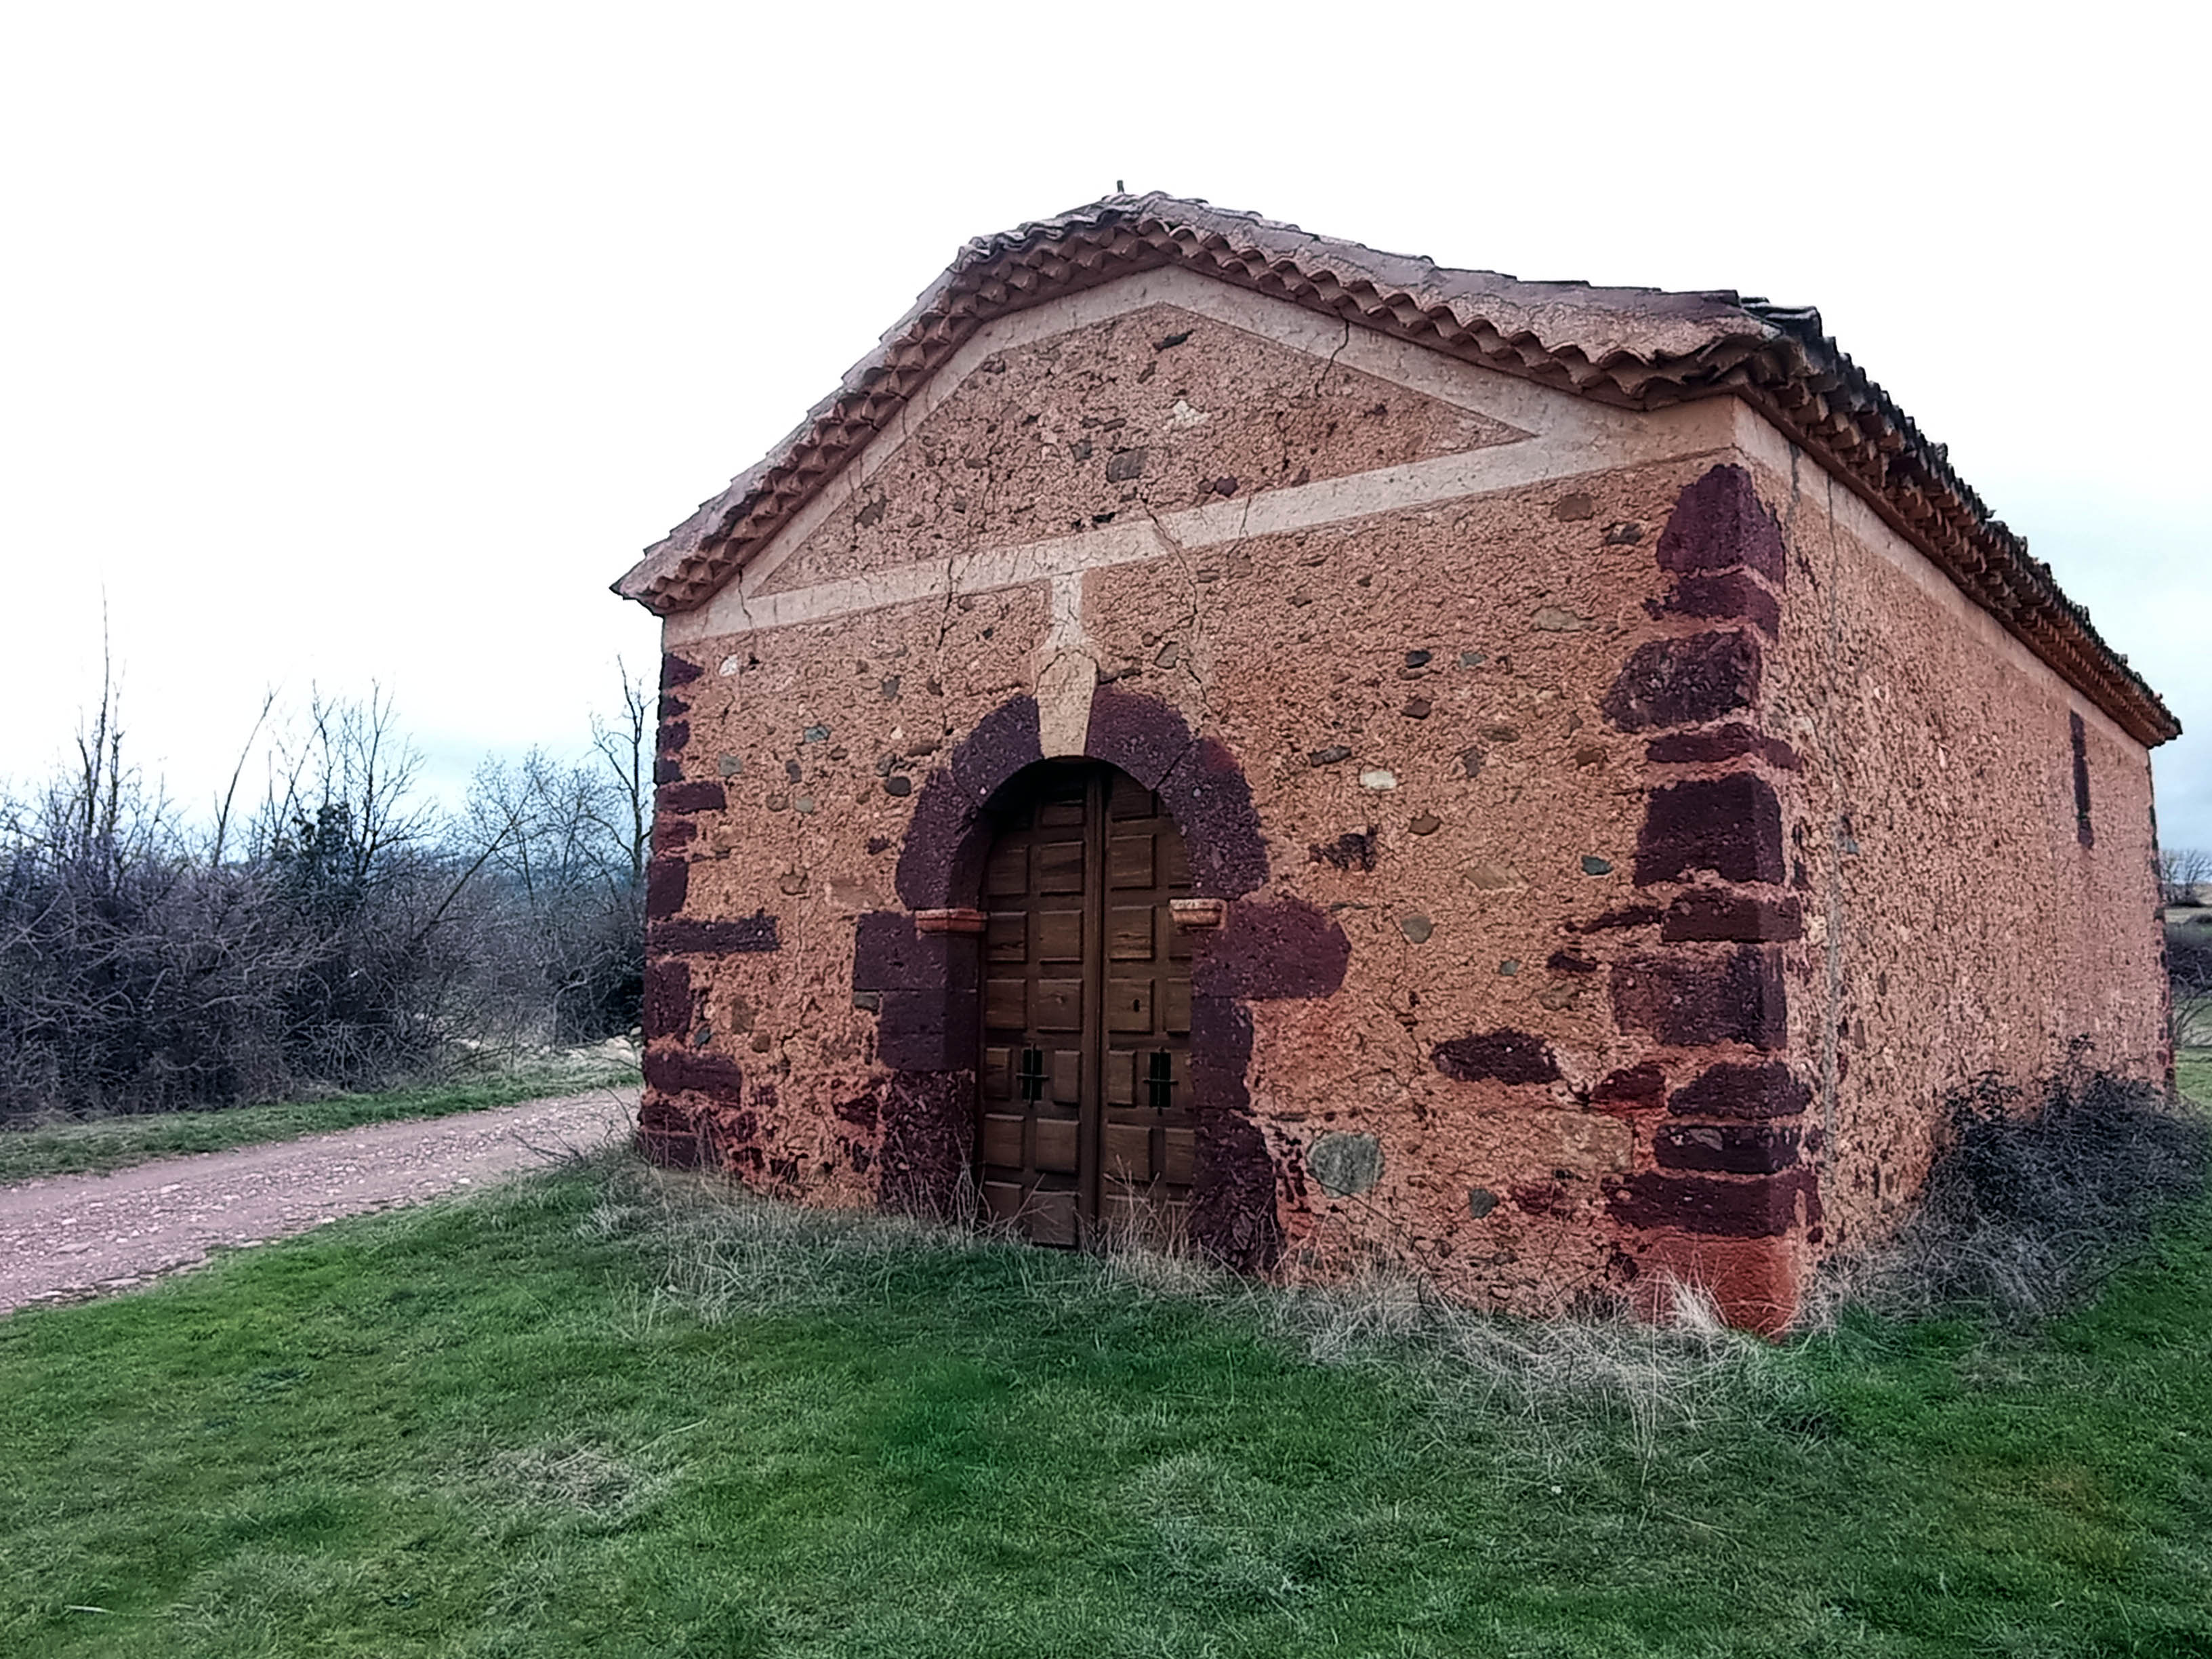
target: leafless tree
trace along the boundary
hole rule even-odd
[[[2158,876],[2160,903],[2166,905],[2189,904],[2196,901],[2197,889],[2212,882],[2212,851],[2200,848],[2162,848],[2158,856]]]
[[[592,744],[571,763],[539,752],[482,769],[462,811],[441,812],[420,787],[422,763],[380,687],[359,701],[314,693],[301,718],[288,725],[264,698],[225,787],[199,825],[183,817],[133,764],[112,663],[68,760],[41,786],[0,793],[0,1119],[217,1106],[323,1085],[365,1087],[416,1074],[490,1044],[590,1041],[633,1026],[641,986],[642,878],[648,807],[644,690],[623,676],[622,716],[591,723]],[[254,755],[269,766],[258,805],[242,805]]]
[[[617,661],[621,711],[610,721],[595,712],[592,717],[592,746],[613,781],[610,832],[619,836],[627,849],[631,884],[641,887],[649,853],[652,786],[649,741],[653,731],[654,705],[651,684],[641,678],[633,677],[618,656]]]

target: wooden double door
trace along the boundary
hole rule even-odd
[[[1097,763],[1044,763],[1004,813],[985,868],[982,1061],[979,1082],[978,1170],[985,1216],[1041,1243],[1070,1247],[1115,1240],[1170,1244],[1180,1236],[1194,1176],[1194,1141],[1189,1108],[1190,949],[1170,903],[1189,892],[1184,842],[1155,794],[1119,770]]]

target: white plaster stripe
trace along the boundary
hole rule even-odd
[[[940,404],[990,356],[1155,305],[1166,304],[1326,362],[1337,363],[1534,434],[1553,431],[1593,406],[1577,397],[1468,363],[1418,345],[1175,266],[1124,277],[984,325],[943,364],[832,483],[791,518],[733,580],[757,592],[833,511],[854,500],[869,479],[896,455]]]
[[[928,560],[795,590],[759,595],[732,583],[702,607],[666,619],[667,639],[675,644],[811,623],[929,599],[988,592],[1044,580],[1055,580],[1052,625],[1069,645],[1081,639],[1080,615],[1063,608],[1080,597],[1068,580],[1080,573],[1263,536],[1329,526],[1537,483],[1710,453],[1729,446],[1735,436],[1735,400],[1715,399],[1640,416],[1592,405],[1589,415],[1613,429],[1601,436],[1581,423],[1556,435],[1322,480],[1030,544]]]
[[[732,586],[702,608],[667,618],[666,629],[672,642],[766,630],[934,599],[975,593],[1073,575],[1084,570],[1164,556],[1172,550],[1150,521],[1139,520],[1077,536],[922,561],[803,589],[747,596]]]

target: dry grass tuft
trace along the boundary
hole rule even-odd
[[[1445,1298],[1426,1278],[1382,1266],[1334,1285],[1293,1288],[1231,1273],[1190,1249],[1127,1247],[1090,1256],[1045,1251],[962,1228],[866,1213],[809,1209],[750,1194],[718,1181],[623,1164],[611,1170],[609,1193],[581,1225],[595,1239],[630,1232],[661,1261],[658,1285],[617,1308],[617,1328],[637,1340],[656,1333],[672,1312],[711,1326],[736,1317],[793,1316],[874,1305],[916,1291],[915,1273],[930,1285],[986,1267],[1019,1316],[1054,1325],[1093,1322],[1103,1333],[1116,1316],[1167,1306],[1200,1309],[1310,1365],[1364,1368],[1426,1394],[1443,1427],[1468,1413],[1518,1426],[1548,1465],[1626,1427],[1640,1455],[1649,1458],[1666,1435],[1775,1408],[1796,1386],[1773,1346],[1727,1326],[1703,1295],[1679,1286],[1669,1320],[1652,1323],[1618,1309],[1540,1321],[1483,1312]]]

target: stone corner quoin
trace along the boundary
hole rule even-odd
[[[1702,1286],[1737,1323],[1779,1329],[1822,1258],[1893,1232],[1925,1178],[1949,1093],[1984,1072],[2033,1086],[2082,1052],[2113,1073],[2156,1081],[2167,1066],[2151,902],[2150,783],[2145,745],[1849,490],[1813,486],[1823,464],[1734,397],[1625,410],[1176,266],[1073,287],[982,322],[902,392],[903,409],[787,507],[726,575],[667,611],[647,922],[645,1150],[805,1202],[978,1218],[1008,1158],[1070,1208],[1079,1240],[1106,1239],[1141,1173],[1181,1237],[1241,1269],[1324,1280],[1388,1255],[1480,1304],[1541,1315],[1597,1294],[1662,1311],[1676,1283]],[[1031,864],[1026,922],[1004,895],[1014,824],[1043,824],[1037,791],[1084,763],[1106,781],[1082,828],[1105,872],[1057,888]],[[1172,823],[1176,899],[1152,921],[1112,896],[1138,811]],[[1100,1010],[1034,1064],[998,1003],[1021,949],[1033,995]],[[1112,1000],[1144,969],[1156,1061]],[[2001,907],[1977,872],[2016,870]],[[1064,955],[1036,954],[1066,915]]]

